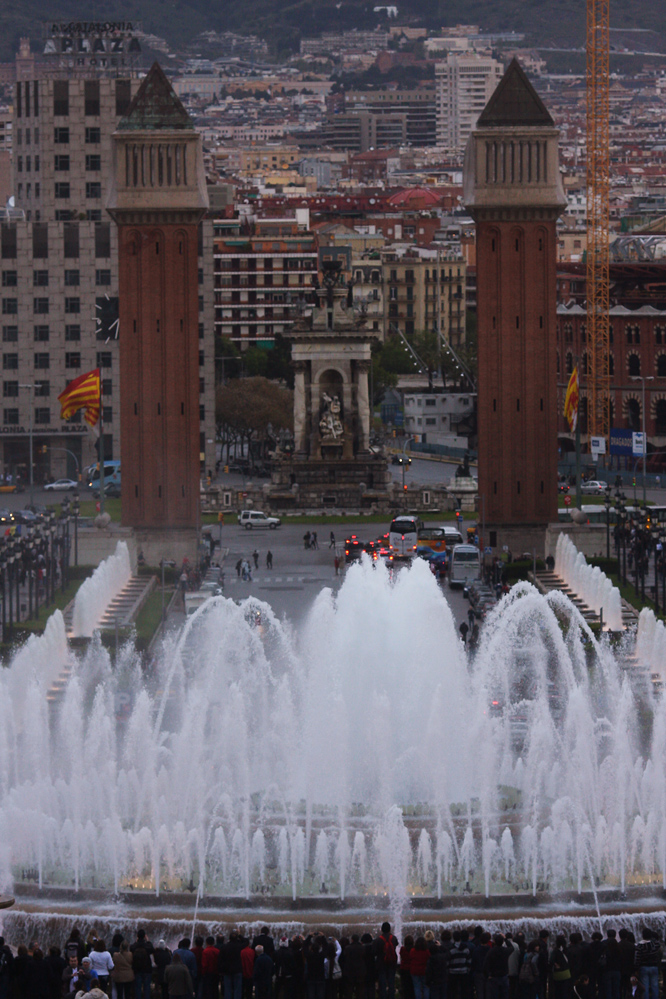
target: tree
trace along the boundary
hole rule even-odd
[[[225,385],[219,385],[216,391],[216,423],[219,440],[235,449],[240,445],[242,451],[247,444],[250,455],[256,453],[263,455],[278,442],[280,431],[293,431],[293,392],[263,377],[252,377],[233,380]]]

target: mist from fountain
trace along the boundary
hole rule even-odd
[[[593,567],[588,564],[583,554],[576,547],[567,535],[560,535],[557,542],[555,560],[555,571],[581,600],[597,614],[603,613],[605,626],[612,631],[621,631],[623,626],[621,596],[619,590],[599,567]]]
[[[648,695],[638,704],[606,638],[598,643],[572,603],[560,592],[543,597],[528,583],[519,584],[490,612],[474,657],[468,660],[448,604],[427,566],[420,560],[393,579],[386,568],[366,560],[350,568],[337,596],[323,589],[298,636],[261,601],[213,598],[195,613],[147,676],[130,645],[120,650],[115,666],[97,638],[77,657],[65,648],[61,617],[0,675],[0,891],[25,876],[43,885],[145,889],[163,896],[189,885],[203,895],[243,898],[264,893],[292,898],[322,894],[385,899],[397,923],[410,897],[477,891],[494,894],[658,882],[666,887],[666,711]],[[57,664],[69,662],[74,670],[60,702],[50,709],[46,697]]]
[[[119,541],[114,554],[100,563],[92,575],[83,582],[76,595],[73,612],[72,629],[74,637],[92,637],[94,630],[99,624],[105,611],[110,603],[123,589],[131,577],[131,566],[129,552],[126,542]]]
[[[648,608],[643,608],[640,612],[637,631],[636,654],[639,663],[647,666],[652,673],[660,675],[663,679],[666,672],[666,627],[663,621],[657,620],[654,612]]]

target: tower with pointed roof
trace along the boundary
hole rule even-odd
[[[464,174],[464,200],[476,222],[477,261],[479,495],[487,529],[484,544],[531,547],[543,545],[542,528],[557,517],[556,237],[556,221],[565,206],[558,161],[558,133],[551,116],[514,58],[481,115],[466,147]]]
[[[200,434],[199,409],[199,334],[198,225],[208,205],[200,138],[159,64],[154,63],[113,136],[112,182],[106,208],[118,225],[119,281],[121,438],[123,523],[138,530],[139,543],[150,546],[150,531],[180,531],[185,543],[162,553],[168,555],[191,549],[199,522]]]

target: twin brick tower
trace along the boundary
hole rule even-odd
[[[477,225],[479,498],[486,527],[485,544],[543,548],[544,526],[557,519],[556,221],[565,204],[558,164],[558,130],[518,63],[513,60],[481,116],[467,146],[464,174],[464,199]],[[157,63],[148,73],[114,136],[113,180],[107,207],[119,227],[121,444],[123,468],[123,522],[135,529],[138,542],[161,558],[166,533],[170,553],[195,552],[199,517],[199,398],[198,225],[208,206],[200,136]],[[344,455],[330,454],[332,464]]]

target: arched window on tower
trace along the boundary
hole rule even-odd
[[[587,352],[584,352],[582,358],[582,373],[586,375],[588,374],[588,356]]]
[[[573,371],[573,356],[570,351],[566,354],[565,367],[566,374],[570,375]]]
[[[655,426],[655,431],[657,435],[666,435],[666,399],[661,399],[656,401],[655,412],[656,423]]]
[[[556,355],[556,371],[559,376],[560,373],[560,357],[559,350]]]
[[[656,326],[654,331],[655,333],[655,344],[660,345],[666,341],[664,334],[664,329],[660,326]]]
[[[659,377],[666,377],[666,354],[661,353],[656,359],[657,375]]]
[[[638,400],[633,398],[627,399],[626,410],[627,415],[626,420],[626,428],[635,432],[639,432],[641,428],[641,406]]]
[[[579,402],[579,413],[580,429],[582,434],[587,433],[588,427],[588,401],[586,396],[581,396]]]
[[[614,403],[610,400],[608,404],[609,423],[609,427],[614,427]]]
[[[640,376],[641,372],[640,356],[635,353],[631,353],[628,357],[628,371],[630,376],[635,377]]]
[[[614,375],[614,355],[611,353],[609,353],[609,375],[612,376]]]

